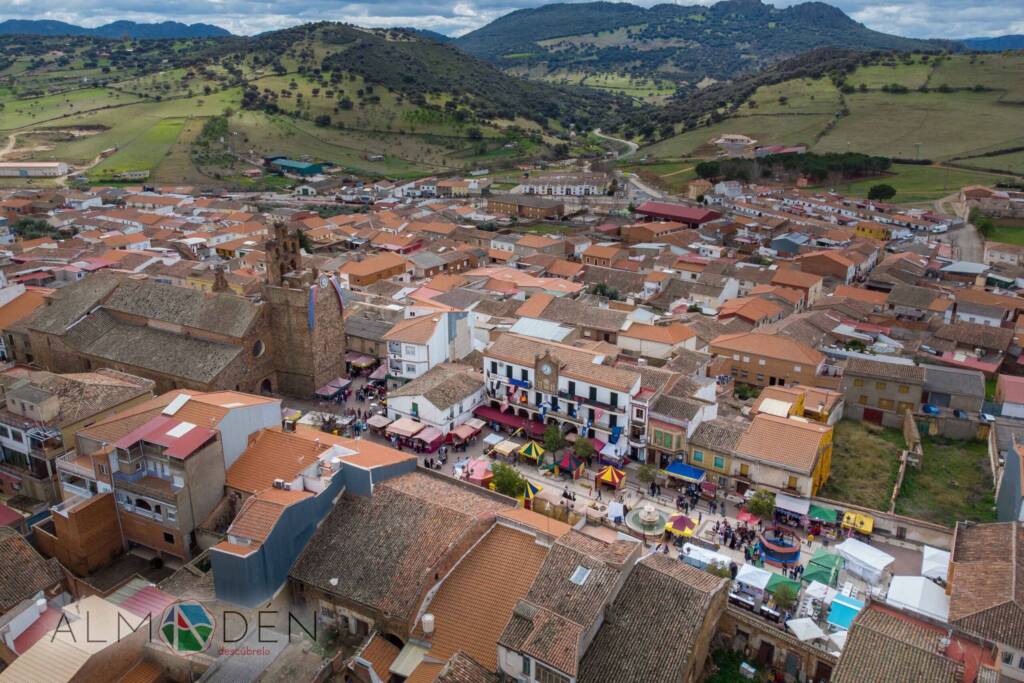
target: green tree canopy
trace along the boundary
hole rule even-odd
[[[748,512],[765,520],[772,520],[774,516],[775,506],[775,494],[765,489],[759,489],[754,494],[746,503],[746,508]]]
[[[566,443],[561,431],[557,425],[551,424],[545,428],[543,439],[543,443],[545,450],[553,454],[565,447]]]
[[[499,462],[495,462],[492,467],[493,478],[492,480],[496,491],[505,495],[512,497],[523,495],[526,484],[526,480],[516,469],[509,465]]]
[[[869,189],[868,198],[874,200],[886,200],[890,199],[896,195],[896,190],[892,185],[886,184],[878,184],[873,186]]]

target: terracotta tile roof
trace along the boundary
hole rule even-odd
[[[435,616],[435,631],[427,640],[431,643],[429,657],[444,661],[460,649],[490,671],[497,670],[496,644],[518,601],[528,591],[544,560],[547,550],[536,542],[535,536],[497,523],[446,578],[426,609]],[[495,590],[495,585],[500,585],[501,590]],[[422,634],[418,628],[414,633]]]
[[[543,248],[552,246],[559,243],[559,241],[543,235],[533,234],[526,234],[517,242],[517,246],[522,246],[530,248]]]
[[[1012,342],[1014,331],[1008,328],[999,328],[976,323],[962,322],[957,322],[952,324],[944,325],[938,329],[935,336],[941,339],[952,341],[964,346],[977,347],[993,350],[1006,351]]]
[[[707,620],[717,620],[718,616],[710,609],[716,594],[725,590],[728,581],[657,553],[646,557],[634,567],[580,664],[578,683],[603,683],[611,681],[643,681],[647,683],[677,683],[693,663],[689,662],[698,635]]]
[[[414,397],[421,396],[443,412],[482,389],[484,384],[484,377],[479,371],[464,365],[448,363],[441,363],[432,368],[421,376],[412,380],[398,389],[389,392],[389,398],[408,396]]]
[[[45,291],[37,289],[26,289],[26,291],[0,308],[0,330],[5,330],[13,324],[25,318],[45,302]]]
[[[500,683],[502,679],[499,675],[490,672],[468,655],[460,651],[451,657],[438,674],[433,683]]]
[[[194,395],[199,392],[183,389],[171,391],[143,402],[100,420],[78,432],[81,436],[105,443],[114,443],[160,414],[163,409],[176,397],[183,394]]]
[[[1024,377],[1020,377],[1002,374],[999,374],[997,382],[997,396],[1004,402],[1024,404]]]
[[[840,285],[835,290],[833,294],[837,297],[844,297],[871,304],[881,306],[885,304],[887,300],[887,294],[883,292],[879,292],[849,285]]]
[[[142,659],[119,679],[116,683],[156,683],[162,680],[164,673],[162,668],[152,660]]]
[[[417,344],[425,344],[433,334],[437,325],[441,319],[441,314],[431,314],[402,320],[398,322],[384,335],[384,339]]]
[[[627,252],[623,249],[619,247],[610,245],[593,245],[583,252],[583,257],[590,257],[600,259],[612,259]]]
[[[327,518],[319,527],[289,573],[294,579],[404,621],[411,622],[426,588],[435,583],[435,567],[447,557],[453,544],[473,533],[479,521],[515,505],[515,501],[478,487],[427,471],[418,470],[376,485],[371,497],[342,495]],[[339,578],[336,586],[331,585],[330,578]]]
[[[426,283],[430,288],[442,292],[447,292],[459,287],[467,282],[466,278],[457,274],[441,274],[433,277]]]
[[[668,325],[649,325],[641,323],[634,323],[626,330],[620,333],[620,336],[665,344],[674,345],[682,343],[695,336],[695,332],[686,325],[679,322],[675,322]]]
[[[497,516],[510,522],[513,526],[518,525],[524,526],[538,532],[559,538],[570,532],[572,527],[551,517],[523,508],[519,507],[499,512]]]
[[[824,355],[815,349],[805,344],[784,336],[754,332],[743,332],[723,335],[711,340],[710,344],[717,351],[724,353],[746,353],[794,363],[811,365],[815,367],[824,360]]]
[[[821,276],[793,269],[780,268],[772,277],[771,284],[776,285],[801,289],[809,289],[823,281]]]
[[[374,634],[357,655],[369,662],[382,681],[388,681],[391,676],[389,669],[400,652],[399,648],[378,634]]]
[[[719,317],[737,316],[755,323],[778,316],[784,310],[780,305],[767,299],[756,297],[744,297],[727,301],[720,308],[718,313]]]
[[[63,581],[63,573],[59,563],[55,558],[45,559],[15,530],[7,527],[0,527],[0,614],[4,613],[22,601],[30,598],[40,591],[46,590]]]
[[[550,351],[552,356],[560,362],[560,374],[569,377],[622,391],[631,391],[640,376],[636,371],[604,365],[597,362],[605,358],[602,354],[564,345],[539,340],[510,333],[504,333],[484,352],[485,357],[532,367],[537,357]]]
[[[985,524],[968,524],[961,522],[956,526],[951,557],[949,623],[960,629],[1019,650],[1024,650],[1024,523],[1012,522]]]
[[[516,315],[520,317],[526,317],[539,318],[547,306],[554,300],[555,296],[545,293],[536,293],[529,297],[516,311]]]
[[[736,444],[735,450],[736,454],[807,474],[811,472],[816,464],[822,439],[832,431],[832,427],[818,423],[780,417],[762,413],[755,416],[750,425]]]
[[[288,491],[270,488],[248,498],[226,532],[231,536],[247,539],[257,545],[262,543],[273,529],[284,510],[290,505],[314,496],[312,492],[304,491]]]
[[[692,445],[713,450],[718,452],[727,454],[732,453],[745,431],[745,424],[721,419],[716,420],[704,421],[697,427],[689,441]]]
[[[243,492],[255,493],[272,487],[275,479],[292,481],[305,469],[316,462],[320,454],[331,446],[325,439],[318,445],[314,440],[300,436],[295,432],[284,432],[277,428],[262,430],[252,436],[246,449],[231,466],[227,471],[225,485]]]
[[[922,626],[877,606],[872,605],[859,614],[850,630],[846,644],[832,677],[832,683],[954,683],[961,683],[963,666],[935,651],[942,634]]]
[[[339,272],[356,276],[367,276],[401,266],[404,266],[407,270],[409,265],[407,260],[396,254],[390,253],[381,253],[366,258],[361,261],[350,261],[344,264],[339,270]]]
[[[902,381],[923,384],[925,376],[924,368],[912,364],[892,363],[857,357],[848,359],[844,372],[849,375]]]
[[[583,270],[582,264],[577,263],[563,259],[557,259],[549,265],[546,270],[547,274],[554,276],[571,278],[579,275]]]

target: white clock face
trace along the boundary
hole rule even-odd
[[[551,375],[553,369],[552,365],[546,363],[541,366],[541,370],[544,375]]]
[[[322,288],[326,288],[329,286],[330,282],[329,278],[325,275],[322,275],[319,280],[319,286]]]

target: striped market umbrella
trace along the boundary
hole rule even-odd
[[[692,536],[697,524],[691,519],[685,515],[673,515],[666,524],[665,530],[671,533],[679,536],[688,537]]]
[[[536,496],[541,490],[541,487],[527,480],[525,488],[524,497],[527,500],[533,500]]]
[[[537,442],[531,440],[522,446],[519,450],[520,454],[533,460],[538,461],[545,451]]]
[[[613,466],[609,465],[601,469],[597,476],[597,482],[608,485],[617,488],[624,482],[626,476],[624,471],[618,469]]]

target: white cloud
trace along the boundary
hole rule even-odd
[[[239,34],[251,34],[319,20],[343,21],[366,26],[410,26],[459,35],[483,25],[513,10],[545,4],[542,0],[442,0],[435,2],[400,0],[395,2],[319,0],[169,0],[156,4],[143,0],[7,0],[0,3],[0,19],[54,19],[91,27],[122,19],[146,22],[173,20],[188,23],[212,23]],[[1024,3],[1019,0],[973,0],[969,4],[958,0],[835,0],[835,4],[856,20],[875,30],[913,37],[942,37],[947,38],[1024,33]],[[711,4],[712,0],[684,0],[681,4]],[[663,0],[641,0],[635,4],[650,6]],[[778,6],[797,4],[790,0],[775,0]]]

